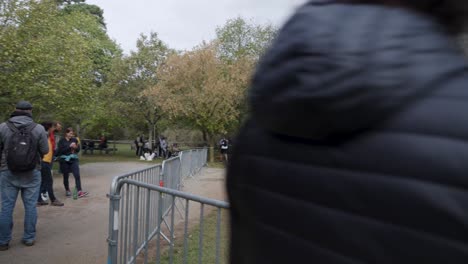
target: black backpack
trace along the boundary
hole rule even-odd
[[[13,133],[6,148],[6,162],[9,170],[13,172],[17,172],[30,171],[34,169],[38,163],[39,160],[37,148],[37,140],[32,136],[31,131],[35,128],[37,124],[33,123],[25,127],[18,129],[14,124],[10,122],[6,122],[6,123]]]

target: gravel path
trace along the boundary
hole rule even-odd
[[[16,206],[14,216],[14,222],[13,239],[10,243],[10,250],[0,252],[0,264],[27,264],[31,263],[40,264],[80,264],[107,263],[107,247],[109,202],[106,197],[113,177],[144,168],[150,166],[143,163],[126,162],[128,163],[93,163],[80,166],[83,189],[91,193],[88,197],[76,200],[66,197],[63,188],[61,175],[55,175],[54,180],[54,188],[56,196],[65,203],[64,207],[43,206],[38,208],[37,238],[36,245],[32,247],[26,247],[20,243],[23,227],[24,210],[20,197]],[[224,169],[204,168],[198,176],[198,180],[190,179],[184,183],[184,191],[212,198],[225,200],[224,183]],[[73,187],[74,179],[70,175],[70,182]]]

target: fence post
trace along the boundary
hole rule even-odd
[[[112,192],[106,196],[110,199],[109,214],[109,236],[107,240],[108,244],[108,264],[118,264],[117,260],[118,254],[117,250],[118,246],[119,220],[120,201],[121,197],[120,194],[116,194]]]

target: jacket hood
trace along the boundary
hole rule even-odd
[[[368,5],[322,4],[309,3],[300,9],[285,25],[270,49],[259,64],[253,79],[249,97],[253,120],[264,128],[278,134],[302,138],[323,139],[353,135],[379,125],[384,120],[415,101],[431,94],[450,75],[466,71],[465,61],[455,41],[444,29],[441,25],[428,16],[400,8]]]
[[[8,120],[11,122],[18,128],[24,127],[30,125],[33,121],[31,115],[32,114],[24,113],[22,114],[15,114],[17,115],[12,114],[12,117]]]

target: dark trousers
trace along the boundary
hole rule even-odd
[[[48,192],[48,195],[51,201],[55,201],[56,199],[55,195],[54,194],[53,187],[52,168],[52,164],[47,162],[42,162],[41,165],[41,190],[44,190],[44,192]],[[38,201],[42,201],[42,197],[39,193]]]
[[[163,151],[161,147],[158,147],[158,156],[161,157],[163,156]]]
[[[81,184],[80,175],[79,164],[78,160],[74,159],[76,160],[72,160],[69,162],[65,161],[61,161],[60,164],[60,168],[62,172],[63,176],[63,182],[65,189],[65,190],[70,191],[69,184],[69,173],[72,173],[75,179],[75,185],[78,191],[82,191]]]
[[[136,148],[136,156],[141,156],[142,154],[143,147],[141,147],[137,145]]]

